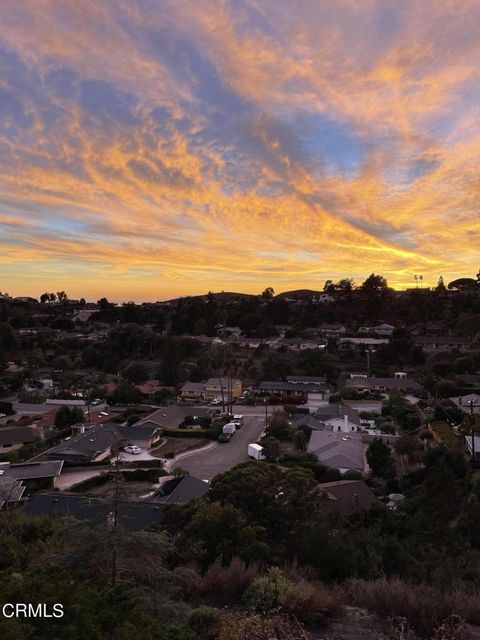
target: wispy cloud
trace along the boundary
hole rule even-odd
[[[166,0],[161,3],[115,0],[98,3],[4,0],[0,6],[0,273],[8,289],[24,293],[55,285],[86,296],[112,292],[118,298],[146,298],[232,287],[258,292],[262,287],[321,286],[324,279],[350,275],[360,279],[373,270],[383,272],[393,284],[407,284],[413,273],[422,272],[427,280],[473,273],[480,256],[478,201],[480,50],[477,34],[480,6],[472,0],[435,2],[355,0],[324,2],[275,0]]]

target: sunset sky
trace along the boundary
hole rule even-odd
[[[71,297],[145,301],[220,290],[258,292],[271,285],[277,292],[294,288],[322,288],[325,280],[351,276],[360,284],[371,271],[382,273],[393,286],[414,286],[413,274],[423,274],[425,285],[434,285],[439,277],[474,276],[480,266],[480,1],[469,0],[1,0],[0,13],[0,289],[14,295],[39,295],[45,290],[66,290]]]

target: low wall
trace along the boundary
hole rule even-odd
[[[81,399],[74,400],[52,399],[46,399],[45,404],[65,406],[77,406],[82,407],[86,406],[86,404],[85,400],[79,400]]]

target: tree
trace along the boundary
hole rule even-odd
[[[59,302],[66,302],[68,298],[67,293],[66,295],[65,291],[58,291],[56,295]]]
[[[267,287],[262,293],[262,298],[267,299],[272,299],[274,295],[274,289],[271,287]]]
[[[129,382],[136,383],[141,383],[148,379],[148,372],[143,364],[133,362],[123,369],[122,374]]]
[[[286,440],[290,438],[291,434],[291,428],[288,420],[288,416],[283,412],[274,412],[272,416],[270,417],[266,431],[267,435],[272,437],[278,440]]]
[[[388,288],[388,284],[386,279],[382,276],[377,274],[372,273],[363,283],[361,286],[362,291],[371,296],[378,296],[386,292]]]
[[[385,444],[382,438],[375,438],[367,449],[366,457],[369,465],[374,475],[384,478],[391,478],[394,474],[394,462],[390,452],[390,448],[388,444]]]
[[[0,322],[0,351],[10,352],[18,349],[19,343],[16,332],[10,324],[6,322]]]
[[[263,447],[265,456],[268,461],[277,461],[280,454],[280,444],[278,440],[274,437],[270,436],[265,436],[261,441],[261,446]]]
[[[468,278],[460,278],[452,281],[448,284],[448,289],[450,290],[454,289],[467,291],[470,290],[476,290],[479,284],[478,279]]]
[[[82,409],[76,406],[61,406],[57,412],[55,416],[55,427],[58,429],[63,429],[77,423],[82,421],[84,419],[84,415]]]
[[[443,293],[446,291],[446,287],[444,281],[443,276],[440,276],[438,280],[437,287],[436,285],[435,291],[438,293]]]
[[[300,429],[299,429],[292,435],[292,440],[297,448],[298,449],[302,452],[306,451],[306,447],[308,440],[308,438],[304,430]]]
[[[113,404],[138,404],[142,402],[143,397],[141,391],[132,384],[122,381],[117,385],[117,386],[112,394],[110,399]]]
[[[339,281],[335,286],[336,290],[344,295],[349,302],[352,298],[352,294],[354,286],[354,280],[350,278],[346,278]]]

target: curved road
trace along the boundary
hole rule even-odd
[[[220,443],[210,450],[191,454],[179,460],[172,467],[186,470],[191,475],[203,480],[210,480],[218,474],[226,471],[238,464],[249,460],[247,452],[249,443],[256,442],[264,430],[265,424],[264,412],[260,415],[259,407],[256,408],[256,415],[252,415],[250,410],[247,415],[246,407],[238,408],[237,413],[244,413],[244,425],[236,431],[229,443]]]

